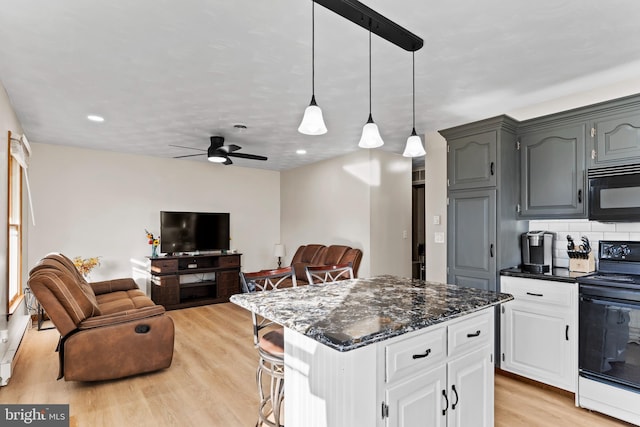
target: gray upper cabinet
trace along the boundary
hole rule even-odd
[[[521,218],[587,218],[586,185],[586,123],[548,127],[543,130],[529,132],[520,134],[520,157],[521,177],[520,182]],[[534,125],[529,129],[535,129]]]
[[[454,283],[461,286],[478,288],[486,290],[496,290],[496,189],[485,189],[483,190],[468,190],[451,192],[449,196],[448,219],[448,226],[456,232],[451,235],[448,244],[448,258],[449,262],[448,283]]]
[[[618,166],[636,163],[640,163],[640,113],[635,112],[621,114],[617,116],[600,119],[597,119],[591,122],[591,129],[592,143],[590,152],[588,154],[590,167],[595,167]]]
[[[496,169],[497,135],[496,131],[489,131],[474,135],[457,138],[448,142],[448,167],[447,171],[448,179],[448,186],[449,190],[476,188],[487,187],[496,185]]]

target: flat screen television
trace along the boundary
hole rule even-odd
[[[174,254],[178,253],[225,250],[230,250],[230,213],[183,212],[161,211],[160,226],[160,248],[162,253]]]

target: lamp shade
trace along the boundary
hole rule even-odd
[[[314,95],[312,98],[310,105],[305,109],[304,115],[298,130],[300,133],[308,135],[321,135],[326,133],[327,129],[324,122],[322,111],[319,106],[317,106]]]
[[[384,143],[380,135],[377,125],[373,121],[371,114],[370,113],[369,119],[365,125],[364,124],[362,135],[358,145],[362,148],[376,148],[382,146]]]
[[[275,244],[274,249],[274,256],[277,257],[284,257],[286,252],[286,249],[284,244],[282,244],[278,243],[280,244]]]
[[[407,141],[403,155],[405,157],[417,157],[426,155],[426,152],[422,144],[420,137],[416,134],[414,129],[411,136],[407,140]]]

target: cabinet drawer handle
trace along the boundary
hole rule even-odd
[[[418,359],[426,357],[430,354],[431,350],[432,349],[427,349],[425,353],[423,354],[415,354],[411,357],[414,359]]]
[[[538,293],[526,292],[527,295],[539,297],[543,297],[543,294]]]
[[[442,395],[445,399],[445,407],[442,411],[442,415],[445,416],[448,409],[449,404],[448,400],[448,396],[447,395],[446,390],[442,390]]]
[[[456,400],[455,403],[452,404],[452,410],[455,410],[455,408],[459,401],[459,397],[457,391],[454,384],[453,386],[452,384],[452,391],[454,392]]]
[[[478,337],[481,333],[480,329],[479,331],[478,329],[475,333],[471,333],[467,334],[467,338]]]

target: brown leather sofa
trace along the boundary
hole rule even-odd
[[[82,381],[94,381],[120,378],[166,368],[171,365],[174,345],[174,321],[166,314],[163,306],[157,305],[140,290],[133,279],[129,278],[87,283],[69,258],[61,254],[49,254],[30,271],[28,284],[31,290],[61,335],[58,347],[60,366],[58,379]]]
[[[343,264],[351,262],[355,278],[357,274],[363,253],[358,249],[343,245],[332,245],[328,246],[317,244],[302,245],[298,248],[292,259],[291,266],[295,269],[296,281],[298,285],[307,284],[307,278],[305,270],[305,266],[321,266]]]

